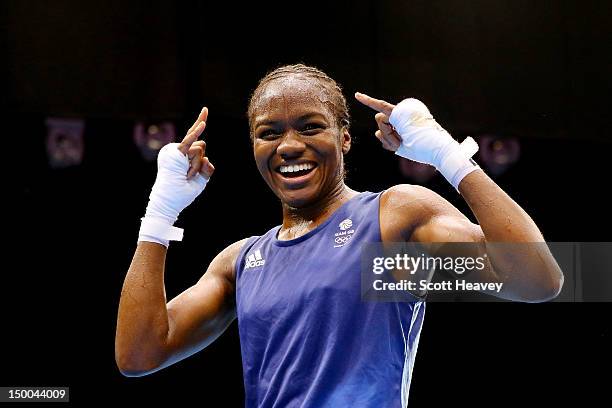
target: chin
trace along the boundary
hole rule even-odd
[[[289,190],[279,191],[277,195],[285,205],[295,208],[302,208],[307,207],[311,205],[316,202],[319,197],[319,191],[308,191],[312,189],[306,188],[295,190]]]

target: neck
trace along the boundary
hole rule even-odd
[[[283,235],[285,239],[292,239],[314,228],[326,219],[339,207],[358,193],[345,185],[342,181],[328,194],[322,199],[311,205],[306,207],[296,208],[283,204],[283,224],[278,236]]]

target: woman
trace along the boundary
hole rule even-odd
[[[424,105],[410,98],[397,106],[356,93],[357,100],[378,111],[375,117],[379,129],[376,133],[384,147],[406,157],[433,165],[461,192],[480,224],[474,224],[448,202],[427,188],[410,185],[397,185],[381,193],[356,192],[344,184],[344,157],[351,148],[347,103],[338,85],[319,69],[302,65],[280,67],[264,77],[250,99],[248,116],[255,160],[263,178],[282,203],[283,223],[263,235],[234,242],[214,258],[200,281],[166,304],[163,274],[168,240],[181,240],[182,231],[172,226],[179,214],[202,190],[215,169],[205,155],[205,142],[196,140],[203,133],[208,113],[205,107],[181,143],[166,145],[160,153],[157,177],[141,227],[138,245],[124,284],[119,309],[116,342],[116,361],[123,375],[140,376],[159,370],[208,346],[238,317],[247,407],[289,406],[312,407],[341,406],[378,407],[405,406],[425,305],[419,297],[410,302],[361,302],[359,246],[366,242],[543,242],[543,237],[529,216],[469,159],[458,143],[432,119]],[[556,297],[562,284],[562,275],[550,253],[542,251],[536,255],[518,254],[510,261],[506,258],[492,259],[486,268],[471,275],[472,281],[503,282],[503,289],[494,295],[519,301],[542,301]],[[511,268],[518,261],[522,268]]]

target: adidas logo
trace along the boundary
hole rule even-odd
[[[260,250],[258,249],[247,257],[245,266],[244,270],[251,268],[259,267],[264,266],[265,262],[265,261],[262,257]]]

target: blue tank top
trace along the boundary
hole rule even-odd
[[[251,237],[243,247],[236,262],[236,300],[245,389],[246,407],[405,407],[425,309],[425,302],[361,302],[360,247],[365,242],[381,242],[379,218],[380,193],[363,192],[339,207],[324,223],[297,239],[277,240],[279,225],[260,237]]]

